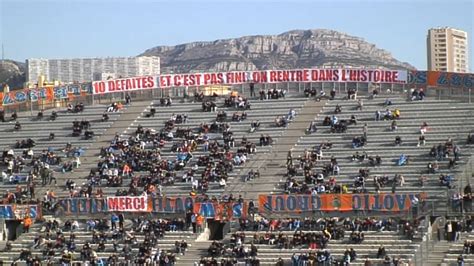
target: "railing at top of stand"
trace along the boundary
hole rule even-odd
[[[467,185],[471,183],[474,171],[474,146],[467,143],[467,134],[458,132],[455,140],[457,144],[461,146],[461,152],[460,159],[467,162],[462,166],[462,172],[456,175],[457,179],[457,185],[447,199],[448,203],[448,215],[457,215],[469,212],[470,210],[472,213],[472,202],[467,206],[464,200],[460,200],[459,202],[455,202],[453,198],[455,192],[460,195],[464,195],[464,189]],[[472,118],[474,114],[474,110],[471,110],[466,116],[463,120],[463,124],[468,125],[468,123]],[[473,128],[470,132],[474,132]]]

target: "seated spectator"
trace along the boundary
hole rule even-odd
[[[160,102],[161,106],[166,106],[168,107],[172,105],[172,100],[170,96],[166,96],[168,97],[162,98],[161,97]]]
[[[400,136],[396,136],[395,140],[395,144],[396,146],[400,146],[402,144],[402,140]]]
[[[105,112],[102,116],[102,122],[106,122],[109,121],[109,115],[106,113]]]
[[[18,112],[14,111],[13,112],[11,115],[11,121],[16,121],[18,117],[17,113]]]
[[[321,88],[319,95],[319,99],[321,99],[326,98],[326,92],[322,89]]]
[[[74,112],[74,108],[72,104],[70,103],[68,103],[67,106],[67,112],[70,113]]]
[[[399,128],[398,127],[396,120],[393,120],[391,124],[390,129],[391,131],[395,131]]]
[[[81,135],[82,133],[82,128],[78,125],[74,125],[73,127],[73,131],[72,135],[73,137],[77,137]]]
[[[294,109],[290,109],[288,115],[287,114],[287,119],[288,121],[292,121],[296,116],[296,111]]]
[[[56,111],[52,111],[52,112],[49,119],[51,121],[55,121],[58,116],[57,112]]]
[[[273,141],[272,139],[269,135],[265,135],[264,137],[263,133],[260,138],[260,146],[266,146],[271,145]]]
[[[375,121],[379,121],[381,118],[382,113],[378,110],[375,112]]]
[[[392,105],[392,101],[388,98],[386,99],[385,100],[383,104],[385,106],[391,106]]]
[[[411,92],[411,101],[414,101],[418,99],[419,92],[418,89],[413,89],[412,87]]]
[[[439,168],[439,165],[437,161],[436,161],[433,163],[429,162],[427,166],[428,170],[428,173],[433,174],[437,172],[438,172]]]
[[[364,238],[364,233],[360,232],[353,231],[350,236],[351,241],[355,244],[359,244],[363,242]]]
[[[65,162],[62,166],[61,170],[63,173],[67,172],[71,172],[73,169],[73,165],[72,163],[68,161],[69,162]]]
[[[393,118],[393,114],[389,109],[385,109],[387,110],[384,112],[383,120],[392,120]]]
[[[325,140],[327,141],[321,143],[319,147],[319,149],[324,150],[328,150],[332,148],[333,145],[329,140]]]
[[[353,161],[358,160],[362,162],[368,157],[367,153],[364,151],[363,150],[363,154],[359,154],[358,150],[356,153],[352,155],[351,160]]]
[[[396,109],[394,110],[392,115],[393,119],[399,119],[401,115],[401,113],[399,109]]]
[[[87,131],[85,131],[84,136],[86,140],[91,139],[94,137],[94,132],[89,130]]]
[[[44,114],[44,110],[43,109],[39,111],[37,115],[37,120],[42,120],[44,115],[43,112]]]
[[[376,88],[372,91],[372,93],[370,99],[374,99],[378,96],[379,92]]]
[[[332,123],[331,128],[331,133],[345,133],[347,130],[347,124],[346,120],[339,120],[341,121]],[[337,118],[334,119],[337,120]]]
[[[304,91],[305,97],[309,97],[312,96],[312,97],[316,96],[317,92],[315,88],[305,88]]]
[[[366,142],[366,138],[363,136],[359,136],[361,137],[354,137],[352,141],[352,148],[357,148],[365,146]]]
[[[72,163],[73,168],[77,168],[80,167],[81,163],[80,158],[78,156],[74,156]]]
[[[275,118],[275,123],[277,127],[286,127],[288,123],[288,121],[286,117],[282,116],[277,116],[276,120]]]
[[[440,184],[441,186],[445,186],[451,189],[452,187],[453,189],[453,181],[454,181],[452,176],[451,175],[447,175],[441,174],[439,180],[440,180]]]
[[[74,112],[78,113],[79,112],[83,112],[84,110],[84,104],[81,102],[74,107]]]
[[[317,128],[316,123],[315,121],[312,121],[309,126],[307,130],[307,131],[309,134],[317,132]]]
[[[469,133],[467,137],[467,144],[474,144],[474,134]]]
[[[457,164],[456,160],[452,158],[449,158],[448,165],[448,169],[450,169],[454,168]]]
[[[355,115],[351,115],[351,117],[349,121],[349,125],[357,125],[357,119]]]
[[[224,111],[219,111],[217,114],[216,121],[219,122],[225,122],[227,117],[227,113]]]
[[[425,137],[424,135],[420,135],[419,138],[418,142],[417,147],[422,146],[420,145],[424,146],[426,142]]]
[[[408,164],[409,158],[409,157],[404,154],[401,154],[398,160],[397,164],[398,166],[402,166]]]
[[[428,129],[428,124],[425,122],[424,121],[420,127],[420,134],[424,135],[427,131]]]
[[[201,91],[202,92],[195,91],[194,94],[194,101],[199,102],[203,101],[204,97],[205,97],[203,92]]]
[[[238,112],[235,112],[232,117],[232,121],[234,121],[239,122],[243,120],[239,114]]]
[[[357,90],[356,90],[352,88],[351,88],[347,90],[348,97],[347,98],[348,100],[353,99],[353,100],[357,100]]]
[[[335,108],[335,109],[334,113],[337,114],[341,113],[342,111],[342,107],[341,106],[337,104]]]
[[[381,245],[378,250],[377,253],[376,257],[379,258],[385,258],[387,255],[387,253],[384,246],[382,245]]]
[[[16,130],[17,131],[21,129],[21,125],[19,121],[17,121],[14,126],[14,130]]]
[[[258,120],[256,121],[252,121],[251,125],[250,132],[251,133],[255,132],[260,126],[260,122]]]
[[[331,118],[328,116],[326,116],[323,121],[323,126],[331,126],[332,122],[331,123]]]
[[[424,92],[423,88],[421,88],[418,95],[418,100],[423,101],[426,96]]]
[[[473,249],[474,246],[473,245],[470,241],[466,239],[463,246],[463,254],[470,254],[472,249]]]
[[[222,177],[219,181],[219,186],[221,189],[226,187],[226,180],[223,178]]]

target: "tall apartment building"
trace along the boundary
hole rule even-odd
[[[468,37],[467,32],[448,27],[444,27],[442,28],[434,28],[428,30],[427,41],[427,50],[428,70],[455,72],[465,73],[469,71],[468,62]]]
[[[27,81],[31,83],[36,83],[39,76],[45,76],[47,81],[60,81],[65,83],[78,82],[87,82],[108,77],[130,77],[148,75],[156,75],[160,74],[160,58],[152,56],[143,56],[139,57],[121,57],[99,58],[62,59],[26,59],[27,69]]]

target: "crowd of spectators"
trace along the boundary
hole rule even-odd
[[[101,149],[101,159],[96,169],[91,170],[87,183],[79,187],[70,179],[65,183],[72,197],[103,197],[101,185],[122,187],[125,181],[130,181],[127,190],[117,190],[117,195],[162,195],[162,186],[172,185],[176,182],[191,182],[191,195],[208,192],[210,182],[217,182],[224,188],[228,177],[234,166],[244,164],[250,154],[256,152],[256,145],[243,136],[235,153],[231,149],[235,144],[226,111],[218,111],[214,100],[203,101],[203,111],[216,111],[216,121],[209,125],[204,123],[197,129],[176,128],[176,124],[186,124],[187,114],[172,115],[160,132],[138,126],[134,135],[126,138],[116,135],[108,147]],[[256,230],[250,243],[243,232],[233,234],[228,245],[213,241],[208,250],[210,258],[202,258],[200,262],[206,265],[217,265],[216,257],[223,257],[220,265],[232,265],[238,260],[244,260],[247,265],[259,265],[257,245],[271,245],[286,249],[306,246],[319,251],[292,255],[291,261],[293,265],[321,262],[332,262],[333,258],[326,248],[329,241],[335,239],[347,239],[349,243],[359,244],[365,242],[364,230],[398,230],[409,239],[414,239],[418,225],[417,221],[396,221],[390,218],[380,219],[283,219],[270,220],[260,218],[254,221],[240,219],[240,230]],[[92,232],[92,239],[80,248],[76,247],[74,232],[82,226],[77,221],[69,220],[61,227],[56,220],[45,222],[43,233],[34,240],[33,248],[43,250],[43,258],[34,257],[26,250],[20,254],[19,260],[35,263],[42,260],[50,262],[56,254],[61,254],[61,263],[68,263],[77,259],[74,254],[80,250],[80,261],[98,265],[118,263],[118,255],[111,256],[106,260],[96,254],[108,250],[107,241],[113,241],[113,252],[124,256],[125,261],[138,264],[157,263],[161,265],[173,265],[176,261],[175,254],[184,254],[187,248],[186,241],[176,241],[173,250],[161,250],[156,242],[168,231],[185,230],[194,225],[192,218],[171,220],[133,219],[131,228],[127,229],[123,227],[123,218],[118,215],[109,222],[105,220],[88,220],[86,229]],[[294,160],[292,153],[288,153],[286,191],[290,193],[318,194],[323,193],[348,193],[349,187],[336,181],[341,169],[335,157],[331,157],[330,162],[317,169],[315,165],[323,159],[323,151],[333,148],[328,140],[316,146]],[[54,171],[50,170],[50,165],[62,165],[60,170],[67,173],[80,165],[80,148],[66,147],[68,157],[74,158],[63,163],[54,150],[46,151],[37,159],[32,152],[33,140],[18,141],[16,147],[25,149],[22,156],[16,156],[8,150],[1,157],[7,166],[6,177],[13,183],[21,181],[11,178],[12,174],[21,172],[27,160],[31,160],[32,172],[26,179],[27,187],[17,189],[20,194],[8,192],[5,198],[10,202],[16,202],[17,198],[34,198],[34,179],[40,175],[43,185],[55,183]],[[439,163],[447,158],[450,169],[459,161],[460,148],[449,138],[444,145],[433,146],[429,154],[436,160],[428,165],[428,172],[433,174],[439,172]],[[238,109],[232,116],[232,121],[239,122],[248,118],[245,110],[250,109],[250,100],[233,93],[225,102],[225,106]],[[348,126],[358,124],[354,114],[349,121],[339,120],[336,115],[342,112],[342,106],[336,106],[335,115],[326,117],[323,122],[334,133],[346,132]],[[404,175],[396,174],[392,180],[386,175],[373,177],[377,193],[384,186],[392,183],[392,192],[404,183]],[[396,121],[402,116],[399,108],[392,111],[387,109],[384,113],[377,111],[375,120],[392,120],[390,129],[395,132],[398,128]],[[369,176],[369,170],[362,167],[354,178],[354,192],[366,192],[365,184]],[[350,160],[362,162],[367,158],[370,167],[381,166],[382,160],[379,155],[373,157],[357,152]],[[277,99],[285,96],[284,90],[260,90],[260,99]],[[454,241],[459,240],[458,222],[449,222],[446,226],[447,238]],[[73,135],[90,129],[90,122],[84,121],[73,121]],[[177,154],[174,160],[161,157],[161,150],[167,142],[173,142],[171,150]],[[276,126],[284,126],[296,116],[295,110],[291,109],[288,114],[275,120]],[[365,123],[363,135],[352,140],[353,148],[363,147],[367,141],[367,128]],[[342,261],[348,265],[359,257],[354,249],[344,251]],[[451,175],[441,174],[439,184],[453,189]],[[420,128],[419,146],[425,145],[425,135],[429,126],[424,122]],[[382,245],[377,252],[377,257],[394,263]],[[201,149],[207,153],[189,167],[194,151]],[[271,136],[261,134],[260,146],[272,145]],[[221,133],[225,143],[216,140],[211,140],[208,133]],[[54,193],[48,191],[44,197],[44,203],[54,202]],[[113,103],[106,112],[114,112],[121,109],[121,103]],[[72,112],[83,112],[84,106],[80,104],[67,109]],[[401,166],[409,162],[409,158],[402,154],[397,163]],[[357,90],[348,90],[348,99],[357,99]],[[260,127],[260,121],[251,121],[251,133]],[[296,179],[298,169],[303,171],[304,183]],[[171,98],[163,98],[160,105],[171,106]],[[423,100],[424,95],[421,90],[411,100]],[[317,132],[316,123],[312,123],[308,129],[310,133]],[[304,89],[307,96],[316,96],[316,91]],[[255,172],[249,172],[247,180],[258,177]],[[357,110],[363,110],[363,101],[358,99]],[[472,253],[472,244],[467,242],[467,253]],[[470,191],[464,193],[469,201],[472,197]],[[139,233],[145,236],[143,241],[138,240]],[[402,145],[399,136],[394,144]],[[327,97],[323,90],[318,97]],[[295,232],[292,234],[284,233],[285,229]],[[331,100],[336,95],[331,91]],[[469,134],[468,142],[474,138]],[[348,236],[344,231],[352,231]],[[68,240],[65,232],[70,232]]]
[[[177,254],[183,255],[189,246],[185,240],[176,241],[173,248],[165,249],[161,248],[159,243],[168,231],[185,231],[189,229],[191,223],[179,218],[169,219],[153,219],[138,217],[129,220],[129,226],[124,225],[127,221],[122,214],[112,214],[111,219],[90,219],[84,222],[76,220],[66,220],[62,226],[56,219],[44,221],[39,231],[31,244],[31,249],[21,253],[16,262],[24,261],[30,263],[38,258],[49,265],[70,264],[78,261],[83,264],[96,265],[111,265],[119,263],[120,261],[137,265],[161,265],[170,266],[175,264]],[[90,238],[77,238],[78,231],[85,231],[90,232]],[[30,250],[40,250],[42,255],[33,257]],[[6,249],[12,250],[11,244],[7,243]],[[108,258],[101,253],[113,253]],[[60,255],[60,260],[56,259]]]
[[[339,175],[341,168],[333,156],[328,164],[317,164],[323,156],[323,148],[330,149],[331,145],[324,147],[323,143],[310,150],[305,150],[303,156],[299,156],[300,160],[299,167],[291,161],[287,161],[287,178],[283,188],[289,193],[300,193],[311,194],[348,192],[352,186],[354,192],[361,193],[369,192],[366,188],[366,183],[369,176],[369,170],[359,169],[359,175],[353,176],[354,184],[340,184],[335,181]],[[447,160],[447,169],[453,169],[458,163],[460,156],[460,148],[450,137],[446,142],[432,147],[429,156],[435,160],[427,165],[428,174],[435,174],[439,172],[441,161]],[[334,115],[323,117],[322,126],[330,128],[329,132],[336,133],[345,133],[349,125],[357,125],[357,119],[355,113],[351,114],[350,120],[339,119],[337,115],[344,111],[341,105],[335,105]],[[373,176],[375,192],[379,193],[384,186],[391,186],[393,194],[397,187],[402,187],[405,183],[405,177],[401,174],[395,174],[392,178],[385,174],[383,175]],[[376,111],[375,120],[392,120],[389,130],[394,131],[398,129],[397,120],[401,118],[401,110],[397,108],[392,110],[388,108],[384,111]],[[364,151],[357,151],[350,159],[363,164],[367,159],[367,167],[378,167],[382,165],[382,159],[379,155],[370,156]],[[368,139],[368,126],[366,122],[362,127],[362,135],[357,135],[352,138],[351,146],[355,149],[366,146]],[[447,172],[439,175],[439,185],[454,189],[454,177]],[[424,146],[426,142],[426,134],[430,129],[427,122],[423,122],[420,127],[417,147]],[[357,92],[349,90],[347,99],[352,99],[357,101],[356,111],[363,109],[363,99],[356,99]],[[411,160],[410,156],[401,153],[395,164],[401,166],[407,165]],[[415,90],[413,100],[423,100],[424,94],[422,90]],[[306,131],[310,134],[318,131],[316,122],[312,122]],[[316,89],[305,88],[305,95],[308,97],[317,95]],[[425,174],[421,173],[419,182],[423,187],[428,180]],[[394,142],[395,146],[404,145],[401,136],[397,135]],[[387,107],[393,105],[392,101],[388,97],[383,105]],[[299,170],[303,170],[304,180],[296,178]],[[375,88],[370,100],[378,96],[378,92]],[[335,98],[335,92],[331,92],[329,99]],[[322,90],[319,95],[326,97],[326,93]],[[469,134],[467,143],[474,138]]]

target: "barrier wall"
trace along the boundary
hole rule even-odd
[[[36,219],[41,217],[41,209],[37,206],[39,205],[31,205],[9,204],[3,204],[1,205],[0,206],[0,219],[9,220],[20,220],[24,218],[28,215],[31,219]]]
[[[422,193],[412,194],[414,193],[406,194],[393,193],[391,194],[333,194],[311,195],[293,195],[281,194],[259,195],[259,212],[273,212],[275,213],[282,212],[290,214],[297,214],[306,212],[319,211],[331,212],[332,211],[366,211],[393,212],[406,211],[413,207],[413,203],[416,199],[419,201],[426,198],[426,194]]]
[[[190,211],[200,214],[204,217],[219,220],[227,220],[243,218],[247,217],[248,206],[247,202],[224,202],[202,201],[195,197],[186,196],[176,197],[142,197],[125,196],[121,197],[93,198],[65,198],[59,199],[56,205],[55,215],[62,216],[88,216],[116,212],[162,214],[183,214]],[[389,193],[385,194],[338,194],[304,195],[271,194],[259,195],[258,210],[264,216],[275,214],[286,214],[290,215],[316,211],[328,212],[369,211],[392,213],[396,213],[410,210],[426,199],[426,193]]]
[[[72,216],[85,215],[104,214],[112,212],[147,213],[170,213],[184,213],[187,211],[191,211],[198,213],[207,218],[212,218],[218,220],[222,220],[237,219],[245,216],[246,212],[245,203],[231,202],[233,203],[220,203],[207,201],[202,203],[194,197],[187,196],[179,197],[139,197],[126,196],[122,197],[92,198],[69,198],[59,199],[56,208],[55,215],[74,215]]]

